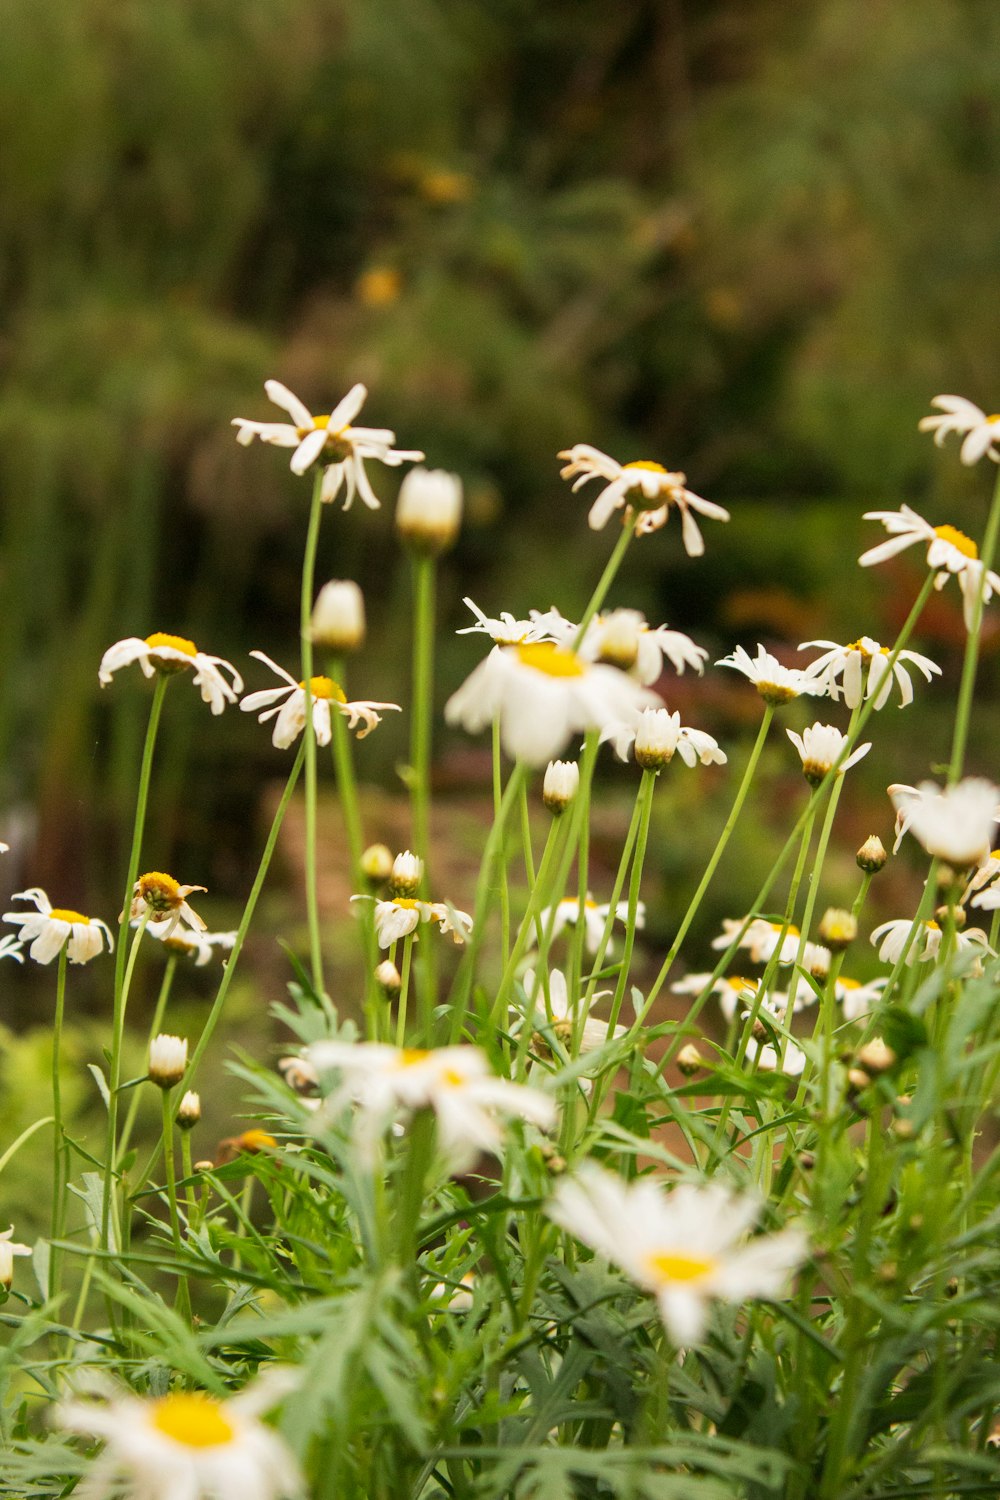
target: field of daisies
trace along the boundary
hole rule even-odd
[[[302,587],[280,662],[254,650],[237,663],[162,631],[110,644],[94,670],[102,684],[149,700],[120,914],[69,911],[55,889],[22,889],[3,916],[2,963],[43,965],[51,977],[51,1088],[28,1128],[0,1145],[0,1173],[44,1141],[48,1173],[33,1184],[46,1232],[28,1244],[15,1223],[0,1233],[0,1495],[139,1500],[494,1500],[993,1497],[1000,1481],[1000,1226],[996,1102],[1000,1071],[1000,853],[993,850],[1000,786],[965,774],[983,622],[997,590],[1000,422],[960,396],[938,396],[920,427],[983,476],[982,527],[974,537],[909,509],[868,512],[867,570],[910,548],[927,565],[896,639],[792,642],[782,657],[738,647],[717,662],[682,630],[606,601],[627,594],[631,549],[682,548],[695,565],[728,513],[655,459],[622,462],[582,442],[561,453],[562,513],[607,538],[605,564],[580,619],[520,597],[495,619],[469,600],[466,636],[479,661],[461,684],[437,681],[437,567],[462,525],[462,483],[384,429],[358,425],[367,392],[359,384],[324,415],[268,380],[280,420],[235,419],[235,440],[285,449],[302,484]],[[286,757],[287,777],[235,930],[208,930],[204,888],[159,861],[146,829],[161,791],[156,740],[174,699],[194,687],[212,717],[242,711],[257,718]],[[389,489],[384,466],[401,470],[394,526],[412,572],[411,692],[400,705],[353,695],[366,611],[356,583],[315,577],[320,528],[359,527]],[[235,1056],[218,1028],[290,810],[300,821],[305,943],[283,945],[282,1053]],[[951,743],[926,745],[928,780],[888,786],[896,841],[868,837],[854,853],[853,896],[829,879],[857,762],[880,757],[879,724],[928,691],[953,693]],[[664,780],[720,777],[728,803],[708,863],[685,870],[685,901],[653,924],[672,935],[662,951],[647,941],[644,874]],[[775,744],[803,773],[754,901],[721,924],[712,972],[695,971],[685,941],[766,782]],[[482,827],[476,877],[454,890],[430,820],[439,686],[447,724],[483,741],[492,755],[492,822]],[[409,847],[373,842],[361,793],[366,742],[389,714],[404,716]],[[750,753],[734,755],[668,705],[674,674],[705,681],[729,673],[760,722]],[[102,966],[103,1039],[88,1065],[103,1128],[83,1135],[66,1100],[75,968]],[[353,886],[336,928],[355,956],[351,985],[329,983],[331,928],[318,894],[320,788],[338,798]],[[953,685],[918,648],[924,607],[937,589],[959,590],[966,635],[961,673]],[[632,797],[606,885],[593,848],[600,762],[618,761]],[[923,864],[922,896],[888,921],[872,921],[869,890],[902,845]],[[235,1074],[245,1103],[241,1129],[217,1149],[200,1138],[202,1100]],[[174,1035],[170,998],[191,964],[216,978],[198,1035]],[[154,944],[163,958],[153,1023],[138,1037],[133,979]]]

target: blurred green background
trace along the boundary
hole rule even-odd
[[[689,631],[717,657],[734,645],[894,635],[921,577],[919,555],[869,577],[854,560],[882,534],[860,512],[904,501],[979,536],[993,470],[965,471],[915,430],[934,393],[960,391],[991,410],[998,404],[995,306],[1000,268],[1000,8],[991,0],[554,0],[168,0],[0,0],[0,642],[0,832],[14,847],[0,869],[5,891],[41,883],[58,904],[115,915],[149,693],[135,668],[99,693],[95,668],[106,645],[126,635],[172,630],[239,664],[253,688],[270,682],[245,656],[256,645],[293,664],[308,483],[289,474],[285,453],[235,445],[231,417],[273,418],[261,384],[274,375],[323,412],[358,379],[371,388],[363,418],[464,476],[466,529],[442,571],[440,697],[480,659],[479,641],[450,633],[467,621],[463,593],[489,610],[581,609],[613,538],[586,530],[586,502],[559,480],[555,451],[578,441],[685,470],[692,488],[732,509],[729,527],[706,522],[707,558],[687,560],[675,524],[634,548],[614,599]],[[259,855],[263,798],[287,764],[252,720],[231,711],[217,722],[181,684],[169,696],[144,862],[209,886],[212,925],[234,920]],[[373,475],[384,509],[325,514],[318,577],[356,577],[368,594],[371,640],[351,679],[357,695],[405,701],[410,598],[406,564],[391,531],[396,472]],[[913,711],[878,716],[879,743],[844,798],[845,841],[890,829],[885,782],[915,779],[944,757],[963,632],[953,585],[929,609],[916,641],[947,673]],[[650,926],[664,936],[703,845],[709,849],[732,783],[681,769],[663,791],[651,877],[664,899]],[[755,806],[707,916],[738,909],[773,847],[768,830],[800,788],[791,750],[774,748],[772,790]],[[738,769],[760,708],[750,688],[723,673],[664,687],[687,720],[718,735]],[[392,799],[407,727],[388,723],[360,749],[361,775]],[[482,748],[441,732],[437,766],[445,793],[482,785]],[[37,1016],[38,977],[4,965],[5,1020]],[[994,770],[996,712],[984,711],[971,757],[975,770]],[[100,1017],[108,978],[94,964],[73,983]],[[608,806],[625,817],[632,772],[606,767]],[[991,633],[982,666],[985,704],[997,677]],[[847,842],[842,891],[854,890]]]

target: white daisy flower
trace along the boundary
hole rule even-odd
[[[12,900],[30,902],[36,907],[36,912],[14,911],[3,914],[3,920],[19,927],[17,938],[21,943],[30,943],[29,956],[39,964],[49,964],[66,946],[69,962],[83,965],[99,955],[106,945],[110,952],[115,946],[110,929],[103,920],[86,916],[76,911],[52,907],[46,893],[38,887],[13,894]],[[18,956],[12,945],[8,950],[11,956]]]
[[[495,618],[487,616],[468,596],[462,600],[476,618],[476,623],[459,629],[456,634],[482,633],[488,635],[495,645],[512,646],[553,639],[549,631],[548,616],[532,610],[530,619],[519,619],[507,611],[503,611]]]
[[[647,686],[654,684],[663,673],[665,657],[680,676],[689,665],[701,675],[709,653],[697,645],[684,633],[664,625],[651,628],[641,611],[621,608],[597,616],[588,624],[581,642],[575,649],[586,659],[616,666],[625,671]],[[580,628],[554,610],[537,619],[549,625],[553,639],[572,647]]]
[[[304,683],[298,681],[260,650],[253,650],[250,655],[268,666],[286,684],[281,687],[256,691],[244,697],[240,705],[241,711],[254,712],[260,709],[258,723],[275,720],[272,741],[276,748],[287,749],[304,730],[306,718],[306,697]],[[348,702],[341,687],[327,676],[315,676],[310,679],[311,717],[317,743],[322,746],[329,745],[332,735],[331,711],[336,710],[347,719],[349,730],[361,723],[365,726],[356,733],[360,740],[379,724],[384,711],[400,711],[399,705],[363,700]]]
[[[777,950],[780,935],[784,931],[778,959],[779,964],[793,963],[796,958],[801,934],[797,926],[755,917],[748,925],[739,942],[738,947],[747,950],[753,963],[766,964]],[[720,950],[728,949],[744,925],[744,919],[723,919],[723,932],[712,941],[712,948]]]
[[[539,768],[558,757],[574,734],[602,727],[648,706],[657,706],[661,700],[615,667],[591,663],[551,642],[532,642],[523,645],[493,648],[445,705],[445,720],[475,734],[499,718],[501,743],[507,756]]]
[[[152,678],[156,672],[167,675],[186,670],[193,670],[192,683],[200,688],[202,700],[209,705],[214,715],[221,714],[227,703],[235,703],[243,687],[243,680],[234,666],[223,659],[199,651],[193,642],[178,636],[157,632],[144,639],[126,638],[114,644],[103,655],[99,669],[99,681],[102,687],[110,683],[115,672],[137,660],[146,678]],[[227,682],[222,670],[230,674],[232,682]]]
[[[407,897],[396,897],[390,900],[374,900],[374,924],[379,947],[387,949],[400,939],[414,932],[422,924],[436,921],[442,934],[450,933],[456,945],[467,941],[472,931],[473,921],[470,915],[446,903],[425,901]],[[351,896],[352,902],[373,900],[369,895]]]
[[[804,730],[801,736],[791,730],[786,730],[786,734],[799,753],[804,776],[811,785],[818,785],[834,767],[849,742],[847,736],[834,727],[817,722]],[[840,776],[867,754],[871,747],[870,741],[857,748],[837,765],[836,775]]]
[[[764,1072],[779,1072],[788,1077],[799,1077],[804,1070],[806,1062],[806,1053],[789,1037],[781,1038],[778,1045],[768,1041],[759,1041],[753,1034],[748,1038],[744,1056],[747,1063]]]
[[[146,935],[158,941],[167,951],[188,959],[197,967],[205,967],[215,956],[225,961],[225,956],[232,951],[237,934],[235,930],[224,932],[201,932],[182,927],[169,918],[162,921],[149,921],[146,926]]]
[[[864,1019],[875,1009],[884,991],[887,981],[884,975],[865,983],[840,975],[835,982],[835,999],[840,1002],[845,1021],[852,1022]]]
[[[350,1100],[357,1108],[356,1136],[363,1151],[370,1155],[373,1145],[394,1120],[428,1107],[436,1113],[438,1150],[454,1173],[468,1169],[481,1151],[498,1154],[502,1145],[501,1117],[520,1117],[547,1131],[556,1121],[554,1099],[538,1091],[494,1076],[485,1053],[473,1046],[452,1046],[433,1050],[401,1049],[379,1043],[344,1043],[322,1040],[307,1047],[305,1057],[320,1072],[335,1070],[341,1077],[340,1087],[328,1098],[321,1117],[334,1114]]]
[[[898,962],[914,924],[911,919],[895,919],[882,924],[871,932],[870,941],[878,950],[880,961],[891,964]],[[934,959],[939,952],[942,936],[941,928],[935,920],[927,920],[920,924],[907,953],[906,964]],[[968,928],[955,933],[956,947],[977,953],[977,962],[970,972],[977,976],[983,971],[979,956],[985,953],[995,956],[985,931],[979,928]]]
[[[934,583],[936,589],[943,588],[950,574],[957,577],[963,596],[963,610],[966,628],[972,628],[977,600],[981,590],[984,608],[1000,585],[1000,575],[985,569],[979,559],[977,544],[950,524],[933,527],[904,503],[898,511],[876,511],[865,513],[865,519],[879,520],[890,534],[890,539],[866,551],[859,559],[860,566],[871,566],[885,561],[911,546],[926,542],[928,546],[926,557],[928,567],[937,573]]]
[[[841,693],[846,706],[853,710],[864,700],[874,700],[874,708],[877,712],[890,700],[894,684],[899,690],[901,708],[913,702],[913,685],[905,664],[915,667],[929,683],[934,675],[941,675],[941,668],[927,657],[908,650],[900,651],[890,673],[887,664],[892,651],[869,636],[862,637],[842,647],[833,641],[815,640],[802,643],[798,649],[825,648],[824,654],[808,664],[806,671],[820,680],[829,696],[836,701]]]
[[[568,462],[561,471],[561,478],[574,479],[573,492],[596,477],[609,481],[592,505],[588,518],[590,528],[601,530],[616,510],[628,505],[627,522],[634,524],[637,535],[646,534],[665,526],[672,506],[680,512],[683,544],[689,556],[701,556],[704,552],[704,541],[692,511],[723,522],[730,519],[729,512],[715,503],[703,499],[685,488],[685,474],[670,471],[654,461],[637,461],[623,465],[588,444],[577,444],[557,455]]]
[[[150,872],[141,876],[135,883],[129,917],[131,921],[139,921],[147,915],[160,926],[163,939],[170,937],[181,922],[198,933],[207,931],[206,923],[187,903],[186,897],[195,892],[204,892],[206,888],[199,885],[180,885],[175,878],[165,872]]]
[[[731,667],[746,676],[754,685],[764,701],[773,706],[783,705],[803,695],[825,696],[825,687],[806,670],[785,667],[759,643],[756,657],[751,658],[745,649],[739,646],[728,656],[718,660],[715,665]]]
[[[471,1310],[474,1304],[474,1296],[477,1280],[476,1274],[471,1271],[464,1274],[458,1283],[437,1282],[428,1296],[434,1304],[444,1304],[442,1311],[463,1312]]]
[[[929,854],[961,869],[982,864],[989,856],[994,828],[1000,813],[1000,789],[985,779],[972,777],[942,788],[927,780],[914,789],[898,784],[889,788],[892,801],[903,820],[904,831],[908,830]]]
[[[292,1371],[268,1371],[237,1395],[222,1401],[201,1392],[176,1392],[148,1400],[125,1394],[104,1402],[71,1400],[58,1404],[53,1418],[58,1426],[104,1439],[105,1449],[87,1475],[86,1486],[90,1500],[107,1500],[124,1495],[127,1500],[216,1500],[237,1495],[242,1500],[271,1500],[303,1494],[303,1483],[295,1458],[278,1434],[258,1419],[281,1400],[298,1378]]]
[[[11,1287],[13,1276],[13,1262],[15,1256],[29,1256],[33,1253],[30,1246],[13,1242],[12,1237],[14,1231],[12,1225],[7,1231],[0,1233],[0,1286],[7,1290]]]
[[[585,933],[585,947],[588,954],[596,954],[599,948],[605,924],[610,911],[610,903],[598,904],[588,894],[584,904],[583,918]],[[556,939],[567,926],[575,927],[580,917],[579,898],[563,898],[555,905],[551,937]],[[624,900],[617,903],[615,909],[615,920],[627,924],[630,903]],[[642,929],[645,924],[645,904],[639,901],[636,910],[636,927]],[[539,922],[546,931],[554,908],[548,907],[541,912]],[[608,957],[613,953],[613,945],[609,942],[606,952]]]
[[[941,395],[932,399],[931,405],[939,408],[939,414],[924,417],[917,423],[921,432],[934,432],[934,443],[940,447],[951,433],[964,434],[964,439],[960,451],[961,463],[972,466],[985,455],[994,461],[1000,461],[1000,451],[993,445],[1000,440],[1000,415],[988,415],[972,402],[960,396]]]
[[[725,764],[727,757],[713,737],[705,732],[681,725],[679,712],[671,713],[663,707],[645,709],[628,720],[607,725],[601,732],[601,742],[610,741],[619,760],[626,761],[632,749],[637,763],[644,768],[658,770],[668,764],[676,753],[689,768],[696,765]]]
[[[616,1024],[609,1038],[608,1022],[588,1015],[580,1028],[579,1013],[584,995],[578,991],[570,1001],[565,973],[558,969],[550,969],[548,977],[548,1005],[540,977],[530,968],[524,975],[524,988],[529,1007],[529,1017],[535,1026],[550,1026],[560,1040],[567,1045],[579,1028],[579,1050],[582,1055],[602,1047],[607,1041],[625,1036],[627,1028]],[[592,1004],[607,997],[612,991],[598,991],[592,998]]]
[[[0,937],[0,959],[11,958],[17,962],[23,964],[22,944],[14,934],[5,934]]]
[[[773,1298],[780,1295],[790,1272],[804,1261],[809,1249],[805,1235],[793,1228],[738,1244],[760,1213],[760,1202],[749,1196],[737,1197],[715,1183],[702,1186],[683,1184],[666,1193],[648,1177],[627,1183],[607,1170],[587,1162],[575,1174],[560,1181],[545,1211],[554,1222],[623,1270],[639,1286],[655,1295],[663,1322],[676,1343],[689,1346],[702,1340],[711,1300],[738,1302],[755,1297]]]
[[[269,380],[264,383],[268,398],[292,416],[292,423],[263,423],[233,418],[233,425],[238,428],[237,441],[246,447],[256,438],[266,443],[295,449],[290,465],[294,473],[302,475],[317,461],[323,462],[322,501],[327,504],[335,500],[342,485],[346,486],[344,508],[349,510],[356,492],[370,509],[377,509],[381,505],[371,488],[364,466],[366,458],[394,467],[404,462],[423,460],[424,454],[419,451],[394,450],[395,436],[394,431],[352,425],[367,396],[366,386],[356,383],[328,416],[313,416],[302,402],[280,382]]]
[[[752,1004],[760,984],[760,980],[739,975],[714,977],[709,973],[689,973],[671,985],[671,991],[680,995],[701,996],[706,990],[718,997],[723,1017],[729,1022],[734,1017],[738,1001],[742,1000],[746,1004]]]

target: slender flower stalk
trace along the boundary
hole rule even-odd
[[[631,961],[634,946],[640,889],[648,839],[657,771],[643,770],[637,802],[639,817],[629,886],[628,913],[620,968],[608,1025],[607,1037],[610,1042],[615,1033],[630,975]]]
[[[414,934],[410,931],[403,940],[401,971],[401,983],[398,1001],[396,1039],[396,1047],[403,1048],[406,1043],[406,1033],[407,1013],[411,974]]]
[[[68,943],[60,951],[58,962],[55,1011],[52,1040],[52,1104],[53,1126],[53,1193],[51,1219],[51,1241],[49,1268],[49,1297],[58,1296],[60,1277],[60,1254],[57,1244],[64,1236],[69,1159],[69,1148],[64,1134],[60,1072],[61,1064],[61,1042],[64,1014]]]
[[[162,1146],[166,1180],[170,1226],[174,1249],[179,1252],[181,1248],[180,1223],[178,1209],[173,1135],[174,1125],[174,1114],[170,1088],[162,1088],[161,1092],[162,1114]]]
[[[506,964],[510,946],[510,897],[507,860],[503,859],[499,869],[500,888],[501,952],[502,963]],[[500,734],[500,721],[497,717],[493,722],[492,733],[492,778],[494,819],[499,817],[503,796],[503,773]]]
[[[178,955],[172,952],[168,957],[147,1038],[147,1052],[152,1041],[163,1029],[162,1025],[174,978],[178,961]],[[140,1105],[140,1089],[134,1089],[122,1131],[118,1149],[119,1156],[123,1157],[128,1149]]]
[[[317,774],[317,747],[315,734],[311,733],[313,661],[312,616],[316,557],[322,506],[323,470],[317,469],[314,482],[302,572],[300,608],[301,665],[304,696],[305,790],[305,882],[311,970],[313,986],[318,996],[324,993],[322,954],[319,919],[316,862]]]
[[[121,1056],[125,1013],[137,955],[148,923],[152,914],[148,909],[140,920],[129,949],[120,995],[116,997],[118,1023],[113,1032],[108,1084],[109,1096],[107,1108],[108,1115],[101,1216],[101,1244],[106,1251],[112,1248],[110,1240],[112,1192],[118,1157],[117,1138],[118,1100],[121,1077]],[[119,953],[126,946],[119,936]],[[130,903],[125,907],[128,912]]]
[[[967,637],[956,710],[948,777],[948,784],[953,785],[962,778],[978,663],[989,571],[994,563],[1000,529],[1000,474],[998,472],[984,536],[981,556],[982,568],[978,591],[973,610],[971,626]]]
[[[347,723],[343,715],[335,713],[331,715],[331,751],[336,782],[346,829],[353,889],[358,892],[365,890],[366,880],[364,861],[365,841],[353,755],[353,744]],[[365,960],[365,1010],[369,1031],[377,1024],[378,997],[374,974],[378,961],[378,951],[374,928],[372,906],[368,903],[360,903],[357,918],[360,925],[362,948]],[[327,665],[330,679],[340,684],[346,693],[346,665],[341,657],[332,657]]]
[[[413,639],[410,755],[411,769],[410,792],[414,846],[424,860],[424,893],[429,889],[430,823],[430,776],[432,741],[434,632],[436,585],[436,557],[415,551],[411,558],[414,599],[414,635]]]

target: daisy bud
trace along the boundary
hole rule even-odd
[[[366,627],[364,601],[360,588],[353,581],[329,581],[321,590],[314,604],[311,620],[311,636],[314,643],[334,653],[345,654],[358,650],[364,643]]]
[[[423,861],[417,856],[407,850],[397,855],[392,865],[390,875],[390,891],[393,896],[412,897],[418,892],[423,875]]]
[[[160,1033],[150,1042],[148,1074],[150,1080],[163,1089],[169,1089],[179,1082],[183,1076],[187,1066],[188,1043],[186,1038]]]
[[[400,991],[402,983],[400,972],[394,963],[387,959],[380,963],[374,971],[376,980],[382,989],[388,994],[395,994]]]
[[[674,716],[664,709],[645,709],[639,717],[634,744],[634,756],[636,764],[645,770],[659,771],[672,760],[677,746],[678,730]]]
[[[852,913],[844,909],[828,908],[824,913],[819,926],[819,935],[823,943],[836,953],[847,948],[857,937],[857,922]]]
[[[856,853],[856,861],[860,869],[866,873],[871,874],[878,873],[884,866],[888,857],[885,849],[880,839],[876,836],[870,836]]]
[[[676,1060],[679,1071],[686,1077],[690,1077],[707,1067],[706,1061],[694,1043],[687,1043],[678,1052]]]
[[[368,880],[374,883],[381,883],[388,880],[393,870],[393,857],[391,852],[385,844],[372,844],[364,850],[361,859],[361,865],[362,871]]]
[[[847,1073],[847,1080],[851,1089],[856,1092],[860,1092],[867,1088],[872,1082],[871,1075],[865,1070],[859,1067],[851,1067]]]
[[[407,473],[400,490],[395,517],[397,531],[414,552],[436,556],[452,545],[459,530],[462,508],[462,486],[457,476],[442,470],[428,470],[418,466]]]
[[[550,761],[546,769],[543,784],[543,801],[546,808],[555,815],[561,814],[575,798],[579,789],[579,767],[576,762]]]
[[[200,1095],[194,1091],[186,1091],[182,1098],[176,1116],[176,1123],[181,1130],[189,1130],[200,1121],[201,1113]]]
[[[874,1077],[890,1070],[896,1064],[897,1056],[893,1049],[887,1045],[881,1037],[876,1037],[859,1049],[856,1058],[857,1063],[869,1076]]]

